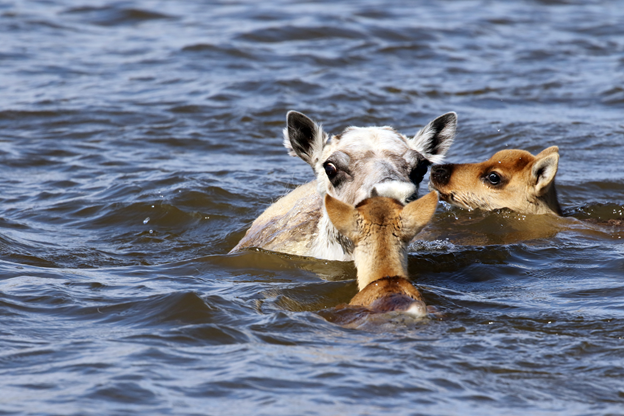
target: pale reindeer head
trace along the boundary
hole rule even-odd
[[[418,186],[431,163],[439,163],[452,144],[456,132],[457,115],[452,112],[443,115],[430,122],[411,139],[389,127],[349,127],[340,134],[333,136],[328,141],[328,136],[319,125],[306,116],[298,112],[290,111],[287,115],[287,126],[284,130],[284,144],[290,155],[300,157],[312,167],[317,178],[317,190],[322,195],[329,194],[347,203],[355,205],[367,198],[375,196],[383,196],[393,198],[405,203],[417,198]]]

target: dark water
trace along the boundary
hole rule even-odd
[[[426,122],[449,110],[459,113],[459,130],[448,161],[481,161],[502,148],[522,148],[535,153],[553,144],[561,148],[558,190],[567,215],[599,222],[624,217],[624,8],[619,1],[443,1],[253,2],[41,0],[0,3],[0,414],[338,415],[342,414],[459,415],[571,415],[624,414],[624,252],[622,228],[567,219],[551,223],[506,212],[487,214],[440,206],[429,241],[414,244],[409,264],[412,279],[422,290],[427,302],[445,313],[443,321],[395,322],[356,331],[331,324],[314,312],[348,301],[356,290],[354,265],[259,252],[227,255],[256,216],[275,199],[313,176],[301,160],[288,157],[280,141],[286,110],[302,110],[335,134],[348,125],[391,125],[411,136]],[[525,240],[525,225],[549,231],[539,238]]]

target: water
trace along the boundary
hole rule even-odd
[[[43,0],[0,3],[0,414],[156,414],[189,415],[395,414],[566,415],[624,414],[624,228],[604,223],[624,216],[624,186],[624,13],[620,2],[560,0],[503,2],[463,1],[236,2]],[[280,141],[287,110],[303,111],[335,134],[348,125],[391,125],[411,136],[426,122],[449,110],[459,113],[459,132],[447,159],[452,162],[481,161],[502,148],[522,148],[535,153],[551,145],[560,146],[559,197],[569,218],[549,221],[508,213],[467,212],[441,204],[434,222],[412,248],[409,264],[412,280],[445,318],[420,322],[391,322],[356,330],[334,325],[316,313],[349,300],[356,290],[354,265],[255,251],[227,256],[255,217],[274,200],[313,176],[303,161],[288,157]],[[539,238],[527,239],[526,226],[548,231]]]

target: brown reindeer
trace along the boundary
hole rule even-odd
[[[366,199],[355,207],[337,200],[329,195],[325,195],[325,205],[328,216],[337,229],[354,243],[353,255],[357,271],[359,293],[354,296],[349,305],[353,307],[364,307],[368,312],[377,313],[396,311],[406,312],[416,317],[426,316],[427,309],[421,294],[410,282],[407,277],[407,246],[415,236],[431,219],[436,209],[438,198],[434,191],[425,196],[404,206],[395,199],[380,197]]]
[[[559,155],[557,145],[544,150],[535,156],[524,150],[512,149],[499,151],[485,162],[468,164],[445,164],[432,167],[430,178],[430,188],[438,192],[441,199],[453,205],[468,209],[492,210],[506,208],[524,214],[548,214],[561,215],[561,209],[558,202],[555,184],[555,177],[558,169]]]

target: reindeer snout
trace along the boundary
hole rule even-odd
[[[431,169],[431,179],[434,184],[441,185],[447,185],[450,179],[453,169],[453,165],[449,164],[444,165],[434,165]]]
[[[386,181],[379,183],[372,188],[370,192],[370,197],[381,196],[396,199],[404,203],[417,192],[417,187],[410,182],[392,180],[390,181]]]

